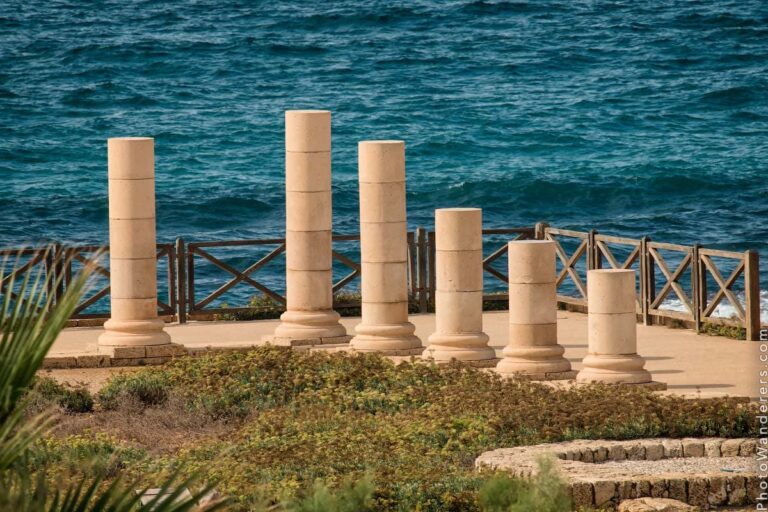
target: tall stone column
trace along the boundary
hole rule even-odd
[[[155,179],[154,168],[154,139],[125,137],[108,139],[108,185],[109,201],[111,317],[104,325],[105,332],[98,339],[99,351],[103,353],[113,352],[113,347],[134,347],[164,345],[171,342],[169,335],[163,329],[164,325],[157,312]]]
[[[494,366],[497,362],[494,349],[488,347],[489,338],[483,331],[483,265],[482,242],[482,210],[478,208],[448,208],[435,210],[436,241],[436,332],[429,337],[429,345],[424,355],[438,362],[446,362],[453,359],[483,366]]]
[[[403,141],[364,141],[359,143],[359,168],[362,282],[362,319],[351,342],[352,349],[362,352],[379,352],[392,355],[418,354],[422,352],[421,341],[414,335],[415,327],[408,320],[406,203],[405,198],[405,146]]]
[[[509,289],[509,344],[502,350],[503,357],[497,367],[497,372],[507,375],[520,374],[540,379],[564,379],[573,378],[570,362],[563,357],[564,348],[557,343],[556,254],[554,242],[540,240],[510,241],[508,247]]]
[[[341,343],[349,341],[345,328],[339,323],[340,315],[333,310],[332,273],[332,203],[331,180],[331,112],[317,110],[285,111],[286,161],[286,282],[287,308],[281,316],[281,323],[267,340],[278,345],[301,345],[325,343]]]
[[[587,281],[588,311],[588,354],[583,360],[583,367],[576,377],[577,382],[592,382],[642,384],[651,383],[651,374],[644,369],[645,360],[637,354],[635,289],[635,272],[631,270],[609,269],[588,270]]]

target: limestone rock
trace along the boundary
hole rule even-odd
[[[700,512],[699,508],[676,500],[663,498],[647,498],[623,501],[618,508],[618,512]]]

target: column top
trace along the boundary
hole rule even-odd
[[[636,289],[635,271],[630,269],[596,269],[587,271],[587,280],[588,313],[592,314],[596,313],[601,314],[635,313],[636,307],[635,298]]]
[[[327,110],[286,110],[285,115],[285,137],[286,151],[293,152],[331,152],[331,112]]]
[[[118,137],[107,139],[108,161],[108,178],[129,180],[146,179],[154,178],[154,139],[149,137]]]
[[[314,114],[331,115],[331,110],[313,109],[292,109],[285,111],[286,115],[291,114],[305,114],[309,115]]]
[[[435,210],[436,251],[482,251],[482,208],[442,208]]]
[[[400,140],[366,140],[364,141],[359,141],[359,146],[371,144],[372,145],[397,145],[404,146],[406,141]]]
[[[468,207],[451,207],[449,208],[439,208],[435,210],[436,214],[439,212],[471,212],[482,211],[482,208]]]
[[[396,183],[405,181],[405,142],[401,140],[372,140],[368,141],[359,141],[358,146],[358,156],[359,178],[360,183]]]
[[[546,240],[518,240],[508,242],[508,265],[509,275],[508,279],[510,284],[533,284],[556,283],[556,257],[555,242]]]

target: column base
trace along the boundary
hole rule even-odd
[[[118,320],[110,319],[104,323],[105,332],[100,335],[98,339],[98,344],[101,352],[101,347],[129,346],[150,346],[171,344],[171,339],[169,334],[164,331],[164,323],[161,319],[139,320]]]
[[[340,315],[331,309],[323,311],[286,311],[280,316],[281,324],[276,328],[274,335],[265,337],[264,340],[277,345],[288,346],[295,346],[328,343],[342,343],[347,341],[338,341],[348,336],[345,327],[339,323]]]
[[[333,337],[319,338],[310,338],[302,339],[286,337],[280,337],[273,335],[263,336],[262,341],[276,346],[289,347],[307,347],[321,345],[347,345],[352,338],[352,336],[348,335]]]
[[[517,377],[533,381],[573,381],[576,377],[578,372],[575,370],[568,370],[568,371],[544,373],[501,373],[497,371],[502,378],[513,378]]]
[[[495,350],[487,345],[489,339],[487,335],[482,333],[470,333],[454,334],[434,333],[428,339],[428,345],[423,354],[423,359],[431,359],[438,363],[447,362],[454,360],[461,362],[497,361]]]
[[[356,352],[374,352],[386,355],[420,355],[424,349],[420,339],[414,335],[415,326],[409,322],[395,324],[385,324],[373,325],[361,324],[356,327],[356,334],[350,342],[351,349]]]
[[[571,363],[563,357],[564,349],[561,345],[536,346],[507,346],[503,351],[503,357],[496,369],[497,373],[504,375],[534,375],[538,376],[552,374],[559,374],[571,371]]]
[[[604,355],[588,354],[583,361],[583,367],[576,377],[578,383],[600,382],[611,384],[644,384],[652,382],[651,374],[643,368],[646,361],[638,354],[617,355]]]

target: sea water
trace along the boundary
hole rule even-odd
[[[334,231],[345,234],[357,232],[356,143],[366,139],[405,139],[407,148],[409,226],[432,227],[435,207],[482,206],[486,227],[522,226],[545,220],[555,226],[663,241],[741,251],[751,248],[768,255],[768,3],[761,0],[717,1],[463,1],[181,2],[28,2],[4,0],[0,14],[0,246],[11,246],[48,241],[102,243],[107,241],[106,138],[137,134],[156,138],[158,236],[160,241],[241,239],[281,235],[284,225],[283,110],[317,108],[333,110]]]

